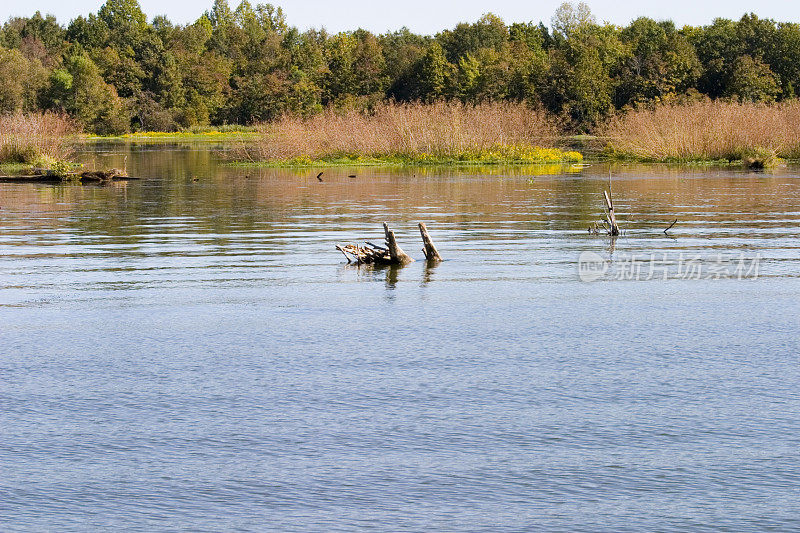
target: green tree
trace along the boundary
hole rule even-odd
[[[782,52],[771,59],[770,68],[780,77],[781,85],[781,94],[783,98],[793,98],[797,96],[800,89],[800,24],[794,23],[778,23],[776,49]]]
[[[66,32],[51,14],[44,18],[38,10],[33,16],[28,18],[20,17],[12,18],[3,27],[3,41],[6,47],[20,50],[29,59],[37,59],[44,67],[51,68],[58,65],[66,48],[65,36]]]
[[[50,76],[49,84],[41,99],[43,107],[65,111],[73,115],[83,126],[86,130],[100,134],[113,134],[125,132],[129,127],[129,115],[124,101],[118,97],[115,89],[103,81],[98,67],[84,51],[68,57],[65,61],[65,68],[53,71]]]
[[[610,25],[599,26],[585,23],[567,34],[561,33],[556,46],[550,50],[550,67],[546,83],[541,92],[541,98],[546,107],[555,113],[564,116],[577,130],[586,131],[609,115],[613,110],[613,96],[616,81],[611,74],[619,68],[620,63],[625,56],[625,46],[620,42],[618,29]]]
[[[742,101],[757,102],[774,102],[780,93],[780,85],[777,75],[772,72],[768,65],[757,59],[744,54],[734,61],[731,75],[725,91],[725,95]]]
[[[91,14],[86,18],[80,16],[72,20],[67,29],[66,34],[66,40],[71,43],[80,45],[87,50],[95,49],[104,47],[109,44],[110,36],[110,31],[106,23],[100,19],[95,14]]]
[[[447,96],[454,68],[447,60],[443,49],[438,42],[433,42],[423,56],[416,64],[411,78],[409,98],[431,102]]]
[[[690,33],[691,39],[703,68],[697,87],[702,92],[713,98],[721,97],[725,92],[733,63],[744,51],[736,33],[736,23],[727,19],[715,19],[711,25]]]
[[[508,86],[507,93],[510,98],[517,100],[526,100],[532,103],[538,103],[538,90],[544,86],[549,66],[547,53],[544,48],[545,37],[542,32],[542,26],[531,23],[522,24],[518,23],[510,26],[510,36]]]
[[[447,30],[437,35],[436,40],[440,43],[448,61],[455,64],[463,57],[470,53],[474,55],[478,50],[486,48],[501,52],[506,45],[509,37],[508,29],[502,19],[493,14],[487,13],[473,24],[460,23],[452,30]]]
[[[47,72],[37,59],[28,59],[19,51],[0,47],[0,113],[28,110],[35,110],[37,93],[45,87],[47,80]]]
[[[693,48],[684,35],[678,32],[672,22],[659,22],[646,18],[638,18],[620,32],[620,39],[628,48],[618,73],[619,79],[615,99],[618,107],[641,102],[648,102],[669,100],[686,91],[696,83],[701,71],[701,66]]]

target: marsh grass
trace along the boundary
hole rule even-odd
[[[610,156],[655,162],[741,161],[753,165],[771,166],[781,158],[800,159],[800,102],[794,101],[772,105],[715,101],[702,101],[683,105],[666,105],[651,109],[634,110],[617,116],[597,133],[611,141],[605,153]]]
[[[309,118],[287,116],[277,121],[258,125],[259,138],[241,155],[254,162],[283,162],[289,164],[309,164],[315,162],[365,163],[376,162],[429,164],[462,162],[490,164],[515,162],[524,163],[549,163],[561,161],[580,161],[580,154],[562,151],[554,147],[559,131],[554,121],[547,115],[521,104],[503,102],[475,105],[447,102],[429,104],[413,103],[388,103],[379,105],[370,112],[328,110]]]
[[[28,164],[47,167],[57,162],[68,161],[72,153],[73,135],[77,130],[75,123],[65,115],[49,112],[42,113],[20,113],[0,115],[0,162],[7,163]]]

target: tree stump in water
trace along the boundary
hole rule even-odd
[[[392,264],[404,264],[415,261],[411,257],[406,254],[398,245],[393,231],[388,228],[388,224],[384,222],[383,224],[385,235],[385,241],[388,248]]]
[[[422,251],[428,261],[441,261],[442,259],[437,249],[433,243],[427,231],[425,223],[421,222],[418,225],[423,242],[424,247]]]
[[[349,263],[384,265],[405,265],[415,260],[406,254],[398,244],[394,232],[388,228],[388,224],[384,223],[385,246],[380,246],[367,242],[362,246],[356,244],[336,245],[336,249],[342,253]],[[440,261],[441,257],[439,253],[428,234],[424,223],[418,223],[424,246],[423,252],[428,261]]]

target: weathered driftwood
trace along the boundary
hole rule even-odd
[[[394,232],[389,229],[388,224],[384,223],[385,246],[376,245],[370,242],[365,242],[364,247],[356,244],[336,245],[336,249],[340,251],[345,257],[349,263],[364,264],[387,265],[403,265],[414,261],[413,259],[404,252],[397,243]]]
[[[386,265],[391,264],[391,259],[388,250],[366,243],[366,246],[360,246],[356,244],[336,245],[336,249],[340,251],[345,257],[349,263]]]
[[[589,233],[596,234],[604,233],[613,237],[620,235],[620,230],[616,220],[611,194],[609,188],[609,192],[604,190],[604,198],[606,206],[606,217],[595,223],[589,227]]]
[[[392,263],[397,264],[404,264],[415,261],[411,257],[406,254],[398,245],[393,231],[389,230],[388,224],[384,222],[383,224],[385,235],[385,241],[388,248]]]
[[[607,220],[610,227],[609,234],[613,236],[618,236],[620,233],[620,231],[616,221],[613,204],[609,191],[604,191],[604,195],[607,209]]]
[[[424,247],[422,251],[428,261],[441,261],[442,259],[437,249],[429,236],[425,223],[420,222],[418,224]]]

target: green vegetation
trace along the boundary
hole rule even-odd
[[[31,166],[27,164],[15,163],[0,163],[0,174],[4,175],[8,175],[19,174]]]
[[[185,131],[173,132],[143,131],[110,136],[100,136],[91,134],[83,136],[83,140],[88,141],[103,141],[116,140],[140,143],[188,142],[192,143],[197,142],[220,142],[243,141],[252,141],[257,139],[258,135],[254,130],[248,131],[243,129],[240,131],[218,131],[214,130],[193,132],[189,130]]]
[[[408,154],[389,153],[366,156],[355,154],[336,153],[321,158],[297,157],[291,159],[241,162],[237,162],[236,166],[253,167],[309,167],[358,166],[477,166],[500,165],[554,165],[558,166],[580,164],[584,157],[578,152],[561,150],[556,148],[544,148],[526,145],[496,145],[486,149],[475,151],[465,151],[451,156],[438,156],[426,153]]]
[[[547,25],[535,21],[508,23],[489,13],[474,23],[463,23],[433,36],[416,35],[405,29],[379,35],[360,30],[332,34],[314,29],[303,32],[287,24],[281,7],[244,1],[234,8],[224,0],[214,0],[208,12],[190,25],[176,25],[161,16],[148,20],[136,0],[108,0],[98,12],[76,18],[65,27],[49,16],[14,17],[0,28],[0,113],[49,110],[71,114],[85,131],[102,135],[118,135],[134,131],[184,131],[191,128],[274,121],[287,114],[303,118],[317,115],[325,109],[368,111],[384,101],[411,102],[457,101],[469,104],[502,101],[522,102],[555,115],[570,133],[590,132],[622,108],[690,100],[699,96],[749,102],[780,102],[794,98],[800,83],[800,25],[746,15],[737,21],[718,19],[708,26],[677,28],[672,22],[638,18],[625,27],[598,23],[584,4],[563,4]]]

